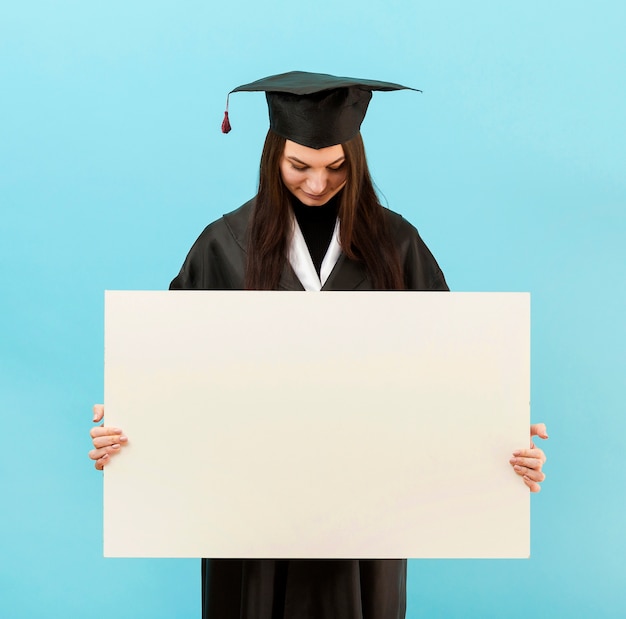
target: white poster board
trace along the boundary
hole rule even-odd
[[[301,558],[529,557],[530,543],[529,491],[508,463],[513,451],[529,443],[529,295],[525,293],[347,292],[322,293],[215,291],[131,292],[108,291],[105,303],[105,425],[122,427],[130,441],[105,469],[104,510],[104,556],[124,557]]]

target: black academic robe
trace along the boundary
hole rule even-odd
[[[406,559],[348,560],[202,559],[202,619],[404,619],[406,610]],[[170,289],[210,289],[214,290],[243,289],[246,254],[246,229],[255,203],[251,201],[206,227],[191,249],[179,273],[171,283]],[[444,275],[415,228],[398,214],[385,210],[393,240],[398,250],[403,267],[406,288],[412,290],[448,290]],[[321,290],[372,290],[373,286],[363,265],[342,255]],[[279,290],[304,290],[290,266],[286,263],[279,285]]]

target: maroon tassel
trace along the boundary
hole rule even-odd
[[[221,127],[222,133],[226,134],[230,132],[231,130],[231,126],[229,120],[228,111],[226,110],[224,114],[224,118]]]

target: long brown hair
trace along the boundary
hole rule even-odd
[[[383,208],[377,198],[367,164],[362,137],[359,132],[355,137],[342,145],[347,169],[347,180],[341,194],[338,216],[340,221],[340,246],[347,257],[363,263],[375,289],[401,289],[405,287],[398,254],[390,236]],[[284,151],[286,139],[269,130],[261,156],[259,188],[248,234],[248,248],[245,283],[246,289],[267,290],[276,289],[287,258],[287,253],[292,227],[289,191],[285,186],[280,175],[280,164]]]

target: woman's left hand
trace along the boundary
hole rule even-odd
[[[524,482],[529,488],[531,492],[539,492],[541,489],[540,483],[545,480],[545,475],[542,471],[542,467],[546,460],[546,457],[542,449],[536,447],[532,440],[532,436],[538,436],[543,439],[547,439],[548,436],[545,424],[541,423],[539,424],[531,425],[530,430],[531,441],[530,442],[530,449],[523,449],[513,452],[513,457],[509,460],[516,473],[522,477]]]

